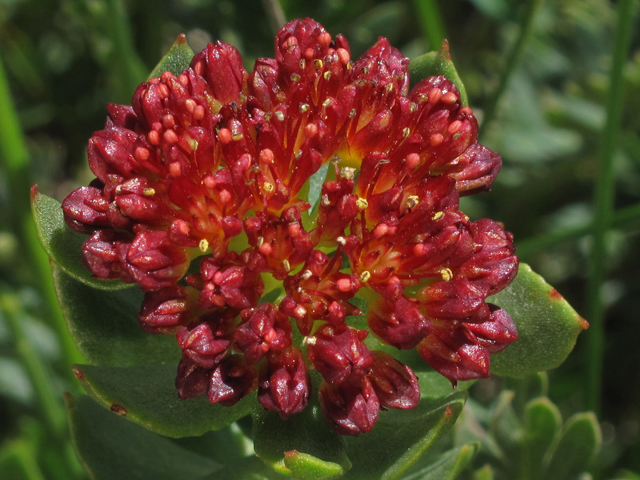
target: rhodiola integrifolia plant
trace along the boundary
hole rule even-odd
[[[490,357],[518,338],[515,326],[508,313],[485,300],[506,287],[516,275],[518,264],[510,234],[492,220],[471,221],[459,208],[459,198],[488,190],[501,167],[500,156],[477,143],[477,122],[470,108],[462,105],[457,87],[443,76],[425,78],[409,91],[408,60],[383,37],[359,59],[352,60],[347,40],[340,34],[334,38],[316,21],[304,19],[287,23],[275,37],[275,58],[258,58],[252,72],[245,71],[239,51],[226,43],[209,44],[179,76],[166,72],[139,85],[129,105],[109,105],[106,126],[89,140],[88,159],[96,180],[70,194],[62,204],[66,221],[73,230],[90,235],[83,246],[83,260],[96,278],[136,282],[145,293],[138,317],[141,327],[151,334],[174,334],[183,356],[177,368],[176,389],[182,399],[207,395],[210,402],[231,406],[255,390],[260,404],[285,419],[305,409],[311,395],[318,395],[324,414],[337,433],[354,436],[371,430],[382,408],[410,409],[417,405],[421,394],[415,373],[388,353],[368,349],[364,341],[369,334],[398,349],[416,349],[425,362],[453,382],[489,376]],[[361,314],[356,297],[367,301],[367,332],[350,325],[350,316]],[[309,370],[316,369],[323,378],[317,392],[312,392]]]

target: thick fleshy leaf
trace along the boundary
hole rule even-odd
[[[466,392],[456,392],[450,396],[431,401],[422,400],[416,409],[409,410],[380,412],[378,421],[371,432],[356,438],[345,438],[348,456],[354,467],[345,475],[345,479],[358,479],[367,480],[374,479],[389,480],[401,478],[418,459],[441,437],[453,426],[465,403]]]
[[[521,471],[525,470],[529,472],[528,477],[533,479],[540,478],[543,471],[547,454],[552,445],[554,445],[560,433],[562,422],[561,416],[557,407],[547,398],[537,398],[529,402],[525,408],[525,435],[524,439],[526,443],[522,460],[524,464]]]
[[[511,285],[501,292],[489,298],[488,301],[502,307],[513,319],[518,329],[518,339],[503,351],[491,356],[491,373],[521,378],[529,374],[556,368],[563,362],[574,347],[578,334],[589,325],[553,287],[548,284],[526,264],[520,264],[518,275]]]
[[[144,332],[137,323],[136,313],[140,308],[143,296],[138,288],[115,291],[103,291],[94,289],[73,278],[55,266],[53,272],[57,295],[71,335],[85,359],[92,364],[110,366],[150,365],[167,363],[176,366],[180,358],[180,351],[174,336],[152,335]]]
[[[521,447],[524,437],[524,430],[522,425],[514,410],[513,401],[515,395],[513,391],[503,391],[499,395],[492,412],[491,422],[489,426],[489,432],[495,440],[504,454],[505,465],[513,471],[517,471],[517,466],[521,460]]]
[[[448,41],[444,40],[440,50],[427,53],[411,60],[409,67],[410,79],[412,87],[420,81],[431,76],[443,75],[449,80],[455,84],[459,91],[461,100],[463,106],[468,106],[468,97],[463,83],[451,59]]]
[[[403,478],[403,480],[455,480],[460,472],[465,468],[479,449],[479,443],[474,443],[450,450],[442,454],[438,461],[429,466]]]
[[[344,439],[332,430],[322,412],[317,399],[317,386],[319,382],[315,381],[309,405],[301,412],[284,421],[277,413],[268,411],[257,403],[253,411],[253,432],[254,450],[261,459],[279,472],[303,479],[314,479],[329,478],[342,475],[352,466],[346,454]]]
[[[204,477],[200,480],[291,480],[291,475],[283,475],[276,472],[269,466],[262,461],[256,456],[250,456],[237,461],[233,464],[227,465],[222,469],[217,471],[210,476]]]
[[[209,459],[193,453],[175,444],[171,441],[125,420],[99,406],[88,397],[84,395],[73,397],[67,393],[66,401],[69,417],[72,440],[79,459],[93,480],[132,480],[136,479],[173,480],[178,478],[186,480],[199,479],[212,474],[221,466]]]
[[[463,446],[470,443],[480,442],[480,451],[483,455],[487,455],[498,459],[505,464],[506,458],[504,453],[492,437],[488,433],[480,422],[480,417],[488,416],[485,408],[470,399],[466,404],[454,427],[454,446]]]
[[[187,39],[185,34],[180,34],[168,51],[152,71],[148,78],[159,77],[164,71],[169,71],[177,76],[182,73],[182,71],[188,68],[194,55],[193,51],[187,43]]]
[[[82,259],[82,245],[88,237],[75,232],[68,228],[65,222],[61,204],[54,199],[39,193],[36,187],[33,187],[31,193],[31,204],[36,226],[37,233],[44,249],[51,259],[66,273],[77,280],[94,288],[105,290],[117,290],[129,288],[133,284],[126,284],[119,280],[104,280],[94,279],[91,272],[84,265]]]
[[[182,400],[178,396],[175,386],[176,365],[139,366],[131,367],[103,367],[84,365],[75,365],[75,371],[87,393],[104,407],[125,417],[129,420],[162,435],[176,438],[201,435],[208,431],[221,429],[250,413],[253,396],[248,396],[230,408],[209,403],[206,397]]]
[[[602,442],[600,429],[596,417],[592,412],[575,414],[566,423],[561,437],[547,470],[541,478],[548,480],[562,480],[576,477],[582,472],[589,470],[591,460],[599,450]]]
[[[310,178],[308,188],[309,188],[308,197],[308,202],[310,205],[309,212],[313,211],[319,200],[322,189],[322,186],[325,181],[330,164],[329,162],[319,168]]]
[[[494,475],[494,469],[488,464],[473,472],[473,480],[494,480],[495,476]]]
[[[435,399],[447,396],[451,394],[455,391],[467,391],[475,382],[475,380],[457,382],[456,388],[454,389],[450,381],[445,377],[439,373],[433,370],[430,371],[425,368],[426,371],[419,371],[415,373],[419,381],[421,398]]]
[[[215,431],[210,431],[200,436],[194,436],[178,438],[173,438],[172,441],[179,446],[200,455],[210,458],[216,462],[225,465],[234,465],[243,460],[249,455],[253,453],[252,443],[249,437],[244,435],[237,422],[222,429]]]

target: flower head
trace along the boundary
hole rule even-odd
[[[275,38],[275,59],[258,59],[252,72],[246,72],[236,48],[218,41],[193,57],[190,67],[175,77],[170,71],[139,85],[129,106],[109,105],[106,127],[92,136],[88,148],[89,164],[97,179],[69,195],[62,205],[70,228],[90,235],[83,247],[84,262],[97,278],[115,278],[137,283],[146,294],[138,319],[148,333],[174,333],[183,353],[175,383],[181,399],[206,395],[211,402],[230,406],[255,389],[262,406],[286,418],[306,408],[311,392],[310,367],[323,377],[318,393],[324,414],[339,433],[356,436],[373,428],[381,408],[415,408],[421,395],[415,373],[388,354],[367,347],[368,331],[354,328],[348,316],[361,314],[353,301],[355,296],[369,300],[368,329],[380,340],[399,349],[417,349],[422,359],[453,382],[489,376],[490,355],[504,348],[518,336],[509,314],[485,300],[506,287],[516,274],[518,264],[510,234],[493,220],[472,221],[459,210],[459,197],[487,190],[501,167],[500,156],[477,143],[477,123],[470,108],[462,106],[457,87],[443,76],[424,79],[409,92],[408,60],[383,37],[357,61],[353,60],[345,37],[333,37],[316,21],[304,18],[285,25]],[[309,183],[324,174],[316,199]],[[304,341],[294,342],[294,328]]]

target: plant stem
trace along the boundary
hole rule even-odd
[[[436,0],[414,0],[414,5],[418,15],[418,19],[425,38],[428,44],[429,50],[438,50],[446,36],[444,25],[438,5]]]
[[[42,294],[46,302],[50,323],[56,333],[64,355],[66,364],[83,363],[83,359],[68,332],[55,292],[48,258],[38,241],[29,203],[29,190],[31,185],[30,162],[27,146],[10,93],[7,78],[0,58],[0,165],[4,171],[9,192],[9,209],[13,229],[17,234],[34,271]],[[71,381],[77,385],[77,381],[70,371],[66,370]]]
[[[268,17],[273,33],[276,34],[279,30],[286,22],[286,18],[283,10],[279,0],[262,0],[263,6]]]
[[[576,240],[593,232],[595,226],[591,221],[587,223],[570,228],[566,228],[555,230],[517,243],[517,253],[520,258],[524,260],[528,260],[534,255],[548,248],[561,243]],[[640,204],[624,208],[619,210],[612,215],[611,227],[624,229],[633,227],[640,223]]]
[[[0,453],[0,468],[12,461],[19,466],[21,477],[27,480],[46,480],[37,462],[37,456],[34,446],[29,443],[27,439],[20,438],[7,445],[5,445]]]
[[[527,6],[521,25],[519,36],[508,55],[504,71],[501,76],[499,84],[487,101],[483,114],[483,119],[479,131],[479,139],[483,138],[487,128],[493,119],[496,113],[498,105],[510,81],[512,76],[519,64],[525,47],[531,35],[533,24],[536,15],[545,0],[530,0]]]
[[[57,444],[54,448],[59,450],[60,458],[64,463],[69,476],[78,470],[73,458],[66,449],[67,442],[59,440],[66,440],[66,414],[61,401],[61,396],[56,391],[51,381],[52,375],[23,329],[23,321],[26,316],[14,294],[3,288],[0,292],[0,310],[8,325],[13,336],[17,355],[21,363],[26,369],[34,389],[37,402],[44,425],[50,439]]]
[[[137,54],[134,46],[129,19],[126,15],[122,4],[122,0],[107,0],[107,4],[108,26],[111,39],[115,46],[115,51],[113,56],[119,64],[120,73],[123,77],[123,86],[124,92],[120,92],[127,98],[131,96],[139,84],[146,79],[148,71]]]
[[[604,353],[604,308],[601,296],[601,289],[606,277],[606,236],[612,225],[612,215],[614,199],[614,179],[613,159],[618,140],[623,104],[623,89],[624,85],[623,70],[627,59],[634,17],[634,0],[621,0],[618,5],[618,12],[607,104],[607,116],[600,143],[599,160],[599,168],[594,189],[594,226],[590,273],[587,286],[588,314],[587,318],[591,325],[586,334],[585,360],[587,367],[587,380],[585,384],[585,392],[587,407],[598,415],[600,411],[602,366]]]

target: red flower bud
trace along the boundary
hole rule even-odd
[[[260,371],[259,380],[258,400],[262,406],[268,410],[275,411],[285,420],[290,416],[303,410],[308,403],[311,387],[310,379],[305,363],[303,353],[298,349],[293,347],[283,351],[270,353],[267,358],[266,366]]]
[[[426,338],[418,345],[417,350],[420,355],[430,366],[453,382],[481,378],[488,378],[490,365],[489,353],[487,349],[469,339],[464,332],[464,327],[455,324],[449,327],[436,328],[433,333]]]
[[[420,399],[420,389],[417,378],[411,369],[396,360],[390,355],[384,352],[374,352],[375,358],[368,377],[376,393],[382,407],[400,409],[410,409],[416,407]]]
[[[504,350],[511,342],[516,341],[518,336],[516,327],[510,316],[502,309],[494,305],[489,304],[490,314],[488,319],[481,323],[464,323],[465,327],[475,338],[479,345],[483,346],[491,354]]]
[[[83,260],[85,264],[91,271],[95,277],[104,279],[119,278],[128,283],[132,283],[134,281],[125,269],[123,265],[123,261],[130,244],[125,241],[130,240],[128,235],[124,233],[116,232],[112,230],[98,230],[83,245],[82,250]]]
[[[183,327],[178,330],[176,336],[177,342],[183,352],[183,358],[187,357],[202,367],[210,369],[215,368],[228,352],[231,345],[231,323],[234,317],[222,314],[205,317],[203,322],[192,328]]]
[[[69,227],[78,232],[83,233],[91,233],[100,227],[110,226],[107,214],[109,206],[109,202],[104,198],[100,189],[93,187],[82,187],[71,193],[64,201],[62,206],[65,216],[65,221]]]
[[[164,334],[173,332],[182,325],[188,322],[190,318],[190,309],[185,288],[175,285],[176,286],[167,287],[157,291],[145,293],[145,296],[140,313],[138,315],[138,320],[142,328],[149,333],[157,333]]]
[[[178,370],[175,384],[179,397],[182,399],[194,398],[204,396],[207,392],[211,377],[211,370],[203,367],[192,361],[191,359],[183,357],[178,366]]]
[[[223,103],[229,103],[233,101],[237,101],[240,93],[244,86],[248,76],[242,65],[242,59],[236,48],[228,44],[219,41],[214,44],[209,44],[202,52],[198,54],[192,59],[191,66],[198,74],[204,77],[211,88],[216,99]]]
[[[377,396],[368,378],[364,378],[360,383],[345,382],[337,385],[322,381],[319,390],[319,398],[324,415],[338,433],[344,435],[357,436],[362,433],[369,432],[377,420],[380,404]]]
[[[211,403],[218,403],[223,406],[232,406],[256,388],[257,384],[257,374],[255,368],[246,364],[242,356],[238,355],[232,355],[222,360],[214,370],[212,374],[208,389],[208,398]]]
[[[127,251],[125,267],[133,279],[146,291],[155,290],[174,285],[185,273],[188,267],[188,262],[184,249],[175,246],[169,241],[166,231],[147,231],[137,234]]]
[[[335,328],[329,325],[324,325],[316,332],[314,336],[307,339],[307,355],[314,366],[327,382],[334,384],[338,384],[344,381],[350,376],[359,377],[366,375],[373,361],[373,355],[367,348],[362,341],[366,336],[367,332],[353,329],[343,324]]]
[[[291,345],[291,324],[288,318],[272,304],[264,303],[257,308],[243,310],[242,315],[243,321],[237,328],[234,335],[237,348],[244,354],[247,363],[256,364],[270,351],[283,350]]]
[[[382,299],[369,307],[368,324],[373,333],[386,343],[400,349],[412,349],[429,334],[432,329],[432,325],[418,309],[419,304],[411,301],[402,296],[397,302],[391,302]]]

